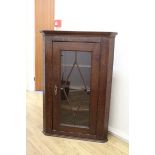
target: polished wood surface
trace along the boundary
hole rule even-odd
[[[35,0],[35,89],[38,90],[42,90],[42,56],[42,37],[40,33],[41,30],[45,29],[49,30],[53,30],[54,28],[54,0]]]
[[[128,144],[125,142],[109,134],[108,137],[108,142],[106,143],[102,143],[94,142],[79,140],[64,138],[57,137],[45,136],[42,132],[42,128],[43,122],[42,117],[43,94],[40,92],[27,92],[27,155],[128,155]]]
[[[115,32],[98,32],[64,31],[46,31],[48,30],[42,31],[44,41],[44,51],[43,49],[44,57],[44,75],[43,86],[44,84],[43,90],[44,94],[43,111],[43,118],[44,122],[43,127],[44,133],[48,135],[58,134],[67,136],[69,135],[77,137],[90,138],[90,139],[101,140],[104,142],[107,141],[108,123],[109,118],[110,96],[111,92],[112,72],[114,49],[114,43],[115,37],[117,33]],[[54,92],[54,88],[56,85],[59,89],[61,84],[60,75],[60,50],[74,51],[87,51],[92,52],[92,66],[91,70],[92,72],[91,77],[92,81],[90,82],[91,88],[91,99],[90,110],[90,128],[91,132],[81,127],[76,128],[76,126],[74,127],[65,126],[65,127],[60,126],[60,92],[55,97]]]

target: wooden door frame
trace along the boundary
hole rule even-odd
[[[58,88],[58,93],[57,95],[53,95],[53,107],[55,107],[53,110],[53,129],[58,131],[69,132],[67,131],[71,132],[75,131],[75,135],[80,132],[82,134],[90,134],[95,135],[96,133],[96,128],[97,106],[98,98],[96,97],[98,93],[98,89],[99,83],[98,78],[99,80],[99,64],[100,48],[100,44],[98,43],[93,43],[69,42],[61,42],[57,41],[59,42],[54,42],[52,46],[53,46],[53,66],[53,75],[52,75],[54,83],[53,84],[52,88],[54,88],[54,86],[57,86]],[[90,121],[90,126],[85,128],[83,126],[83,128],[71,126],[61,126],[60,123],[60,91],[61,79],[60,74],[61,70],[60,66],[61,61],[60,59],[61,55],[61,51],[62,49],[65,51],[74,51],[74,49],[78,51],[81,51],[90,52],[92,57],[91,58],[92,63],[91,76],[91,95],[90,114],[89,113]]]
[[[55,1],[53,0],[35,0],[35,79],[34,77],[35,83],[35,90],[42,90],[42,78],[43,80],[42,73],[43,68],[42,59],[42,47],[43,49],[42,41],[42,37],[40,31],[43,30],[54,30],[54,14],[55,6],[54,8]]]

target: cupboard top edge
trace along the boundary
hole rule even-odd
[[[105,32],[91,31],[63,31],[49,30],[43,30],[39,32],[43,33],[45,35],[79,35],[83,36],[81,35],[86,36],[86,35],[89,36],[98,36],[111,37],[115,37],[117,34],[117,32]]]

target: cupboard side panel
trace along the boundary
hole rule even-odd
[[[43,88],[43,132],[46,134],[50,134],[52,129],[52,62],[52,43],[49,39],[49,38],[45,36],[44,39],[44,48],[43,53],[44,59],[43,76],[44,81]]]
[[[101,43],[101,55],[100,62],[99,83],[99,94],[98,103],[97,120],[97,139],[104,140],[102,139],[107,139],[107,137],[106,133],[104,129],[104,125],[105,121],[104,123],[105,112],[106,96],[106,88],[107,82],[106,84],[107,78],[107,70],[108,58],[109,48],[109,44],[108,39],[103,39]]]
[[[114,38],[111,38],[109,41],[109,54],[108,59],[107,74],[107,80],[106,84],[107,82],[106,87],[107,87],[106,90],[106,100],[105,104],[106,102],[105,106],[104,119],[105,135],[106,134],[108,133],[108,129],[109,115],[110,105],[111,93],[112,79],[113,67],[114,51]]]

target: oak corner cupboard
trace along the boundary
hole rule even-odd
[[[42,31],[44,45],[43,52],[43,134],[48,135],[65,136],[81,138],[86,139],[99,140],[103,142],[107,141],[108,124],[110,101],[112,74],[115,37],[117,33],[113,32],[102,32],[68,31],[48,31],[44,30],[46,31]]]

